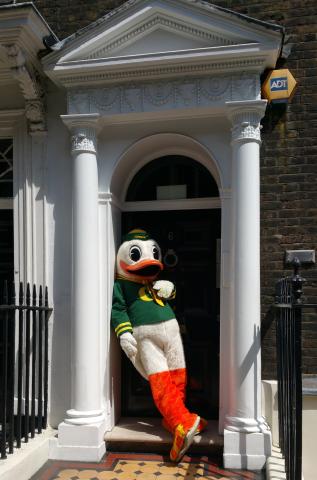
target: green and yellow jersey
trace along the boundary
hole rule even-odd
[[[166,300],[158,297],[156,292],[152,287],[152,282],[144,283],[139,283],[120,278],[114,282],[113,297],[113,301],[111,317],[111,323],[118,337],[125,332],[132,332],[134,326],[153,324],[170,320],[176,317],[173,310]]]

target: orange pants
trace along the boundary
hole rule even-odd
[[[143,325],[138,327],[134,327],[133,332],[138,344],[138,359],[147,375],[150,383],[152,394],[155,404],[169,426],[173,429],[178,425],[181,424],[187,429],[191,428],[196,419],[196,414],[190,413],[184,404],[186,383],[186,374],[185,361],[183,347],[178,325],[177,320],[173,319],[168,321],[150,325]]]

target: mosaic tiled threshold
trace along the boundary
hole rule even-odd
[[[160,455],[132,454],[124,453],[109,453],[101,463],[88,463],[57,461],[49,461],[44,466],[36,475],[32,477],[32,480],[184,480],[204,479],[213,480],[262,480],[265,478],[263,474],[240,470],[232,471],[223,469],[220,465],[220,461],[204,456],[185,456],[180,463],[176,465],[170,462],[168,457]]]

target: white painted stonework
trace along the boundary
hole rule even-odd
[[[39,268],[52,293],[54,316],[50,338],[50,424],[58,430],[58,438],[51,442],[50,458],[98,461],[105,451],[104,433],[111,430],[120,416],[120,354],[118,344],[110,330],[110,316],[116,247],[121,239],[121,211],[209,208],[222,208],[220,339],[220,395],[219,432],[224,435],[224,462],[227,467],[257,469],[262,468],[271,449],[270,431],[261,415],[261,397],[259,185],[260,122],[265,114],[266,102],[261,100],[260,76],[266,68],[274,68],[280,51],[282,35],[277,27],[240,16],[202,2],[186,0],[131,0],[88,28],[56,44],[37,67],[49,83],[45,93],[47,109],[44,118],[38,82],[34,84],[33,99],[38,106],[36,115],[28,114],[29,97],[25,94],[22,77],[16,81],[21,88],[20,101],[24,126],[19,128],[25,144],[25,165],[39,166],[18,176],[26,189],[33,185],[22,198],[19,192],[14,208],[18,219],[26,212],[26,233],[16,232],[16,253],[27,236],[27,247],[19,255],[18,270],[32,271],[35,279]],[[185,155],[204,165],[219,184],[220,199],[165,200],[154,202],[125,202],[125,195],[133,177],[146,163],[165,155]],[[5,99],[0,97],[0,121],[4,116]],[[38,243],[41,259],[34,260]]]
[[[95,113],[105,116],[116,114],[147,112],[153,111],[158,112],[171,109],[194,108],[203,109],[212,106],[222,105],[226,101],[239,101],[260,98],[260,87],[258,75],[245,73],[228,76],[221,75],[196,77],[188,79],[166,80],[125,84],[96,89],[91,89],[87,91],[71,89],[68,94],[68,112],[72,114]],[[204,111],[199,112],[202,116]]]

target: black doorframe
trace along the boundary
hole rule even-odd
[[[206,297],[205,299],[208,305],[208,311],[191,309],[192,321],[186,321],[190,310],[176,315],[181,327],[187,360],[189,378],[188,393],[188,407],[209,418],[218,419],[219,413],[219,367],[220,345],[220,290],[217,284],[217,260],[216,253],[217,239],[221,238],[221,209],[220,209],[196,210],[122,212],[122,234],[133,228],[143,228],[149,230],[159,242],[164,254],[170,248],[180,254],[180,262],[187,257],[187,268],[192,269],[195,278],[193,284],[200,284],[200,290],[196,295],[204,297],[208,296],[207,279],[214,291],[212,306]],[[154,416],[158,414],[152,402],[148,383],[137,373],[123,355],[122,360],[122,416]],[[205,242],[211,241],[206,251],[207,258],[212,258],[213,278],[196,280],[197,270],[188,257],[201,257],[202,263],[206,263],[203,253],[195,240],[200,231]],[[166,242],[159,238],[169,227],[172,216],[180,218],[195,218],[192,223],[187,221],[186,232],[187,241],[192,245],[187,248],[181,247],[183,234],[179,231],[175,238]],[[177,298],[180,302],[189,297],[190,288],[186,290],[186,286],[177,285]],[[166,278],[173,280],[173,267],[164,271]],[[157,224],[157,228],[153,230],[153,222]],[[176,219],[171,226],[177,225]],[[202,272],[202,277],[206,276],[206,272]],[[184,271],[179,275],[184,278]],[[160,216],[162,221],[156,222]],[[199,230],[199,222],[203,228]],[[141,219],[136,223],[136,218]],[[200,327],[196,329],[198,322]]]

